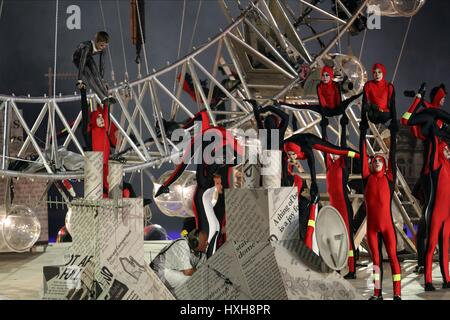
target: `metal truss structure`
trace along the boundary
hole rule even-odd
[[[353,82],[354,88],[344,93],[349,96],[359,92],[367,78],[364,69],[358,58],[340,53],[341,41],[344,37],[359,32],[357,26],[362,23],[367,5],[374,1],[360,0],[356,8],[347,8],[342,0],[319,1],[315,0],[297,0],[295,8],[284,0],[268,0],[250,1],[248,7],[236,18],[231,17],[230,2],[217,0],[230,24],[221,33],[179,60],[142,78],[111,89],[112,94],[118,102],[111,111],[111,120],[121,133],[121,141],[115,150],[119,152],[126,150],[124,172],[129,173],[154,167],[170,161],[177,148],[165,131],[163,119],[181,120],[192,117],[196,110],[206,109],[213,125],[221,124],[229,128],[252,126],[253,113],[251,107],[244,99],[256,99],[263,105],[268,105],[274,99],[300,104],[317,102],[315,88],[320,78],[320,68],[326,64],[334,67],[337,81]],[[57,152],[62,147],[84,155],[81,138],[76,132],[81,122],[81,111],[73,123],[69,123],[63,111],[78,104],[81,96],[25,97],[0,95],[0,109],[3,114],[2,160],[0,174],[9,177],[43,178],[51,181],[72,178],[83,178],[83,172],[65,172]],[[37,155],[36,162],[42,165],[44,172],[28,172],[11,170],[8,165],[11,159],[9,153],[11,116],[18,119],[25,133],[24,143],[16,157],[20,159],[30,152]],[[420,210],[405,181],[399,171],[398,188],[403,197],[394,199],[409,229],[414,234],[410,216],[420,217]],[[287,109],[297,120],[301,128],[295,132],[290,129],[289,133],[310,132],[320,135],[319,122],[321,117],[313,112]],[[360,104],[358,100],[347,111],[350,121],[349,137],[359,138]],[[376,143],[387,151],[377,127],[372,126],[369,142],[372,152]],[[195,91],[196,101],[183,92],[183,83],[187,73],[191,76]],[[29,124],[21,114],[29,107],[40,108],[39,116]],[[330,141],[337,141],[340,134],[339,121],[331,121],[329,127]],[[69,133],[62,145],[58,145],[57,132],[61,127]],[[216,103],[212,104],[214,92],[219,94],[226,108],[219,110]],[[93,108],[100,102],[97,96],[92,94],[88,97]],[[224,78],[240,84],[232,88],[224,83]],[[401,229],[410,249],[415,250],[414,246]],[[322,155],[318,153],[319,162],[325,168]],[[354,195],[355,204],[362,198]],[[405,206],[411,206],[413,210],[406,210]],[[178,77],[177,86],[172,81]],[[350,141],[349,146],[358,146]],[[44,133],[39,139],[38,132]]]

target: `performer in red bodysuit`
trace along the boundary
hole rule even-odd
[[[403,116],[407,125],[418,126],[420,135],[429,141],[429,150],[427,158],[430,178],[430,187],[429,200],[425,212],[425,219],[427,235],[425,262],[425,291],[434,291],[435,289],[432,283],[432,258],[438,241],[442,243],[441,250],[444,246],[448,248],[448,239],[444,239],[448,234],[448,230],[445,223],[448,219],[449,204],[447,200],[446,188],[448,188],[448,180],[450,176],[447,171],[447,162],[444,155],[446,144],[440,139],[447,136],[445,130],[441,129],[442,124],[450,124],[450,114],[439,108],[427,108],[420,110],[418,109],[424,104],[416,101],[422,97],[418,96],[410,109]],[[444,280],[443,288],[448,287],[448,273],[443,261],[449,252],[442,252],[440,257],[441,265],[441,270]]]
[[[369,81],[364,85],[363,94],[363,98],[362,113],[366,114],[370,121],[375,124],[385,124],[391,119],[391,137],[394,138],[393,131],[397,132],[398,130],[395,101],[395,90],[392,84],[385,80],[386,74],[386,68],[381,63],[377,63],[372,66],[372,71],[374,79]]]
[[[327,189],[330,199],[330,205],[337,209],[344,221],[347,228],[349,242],[348,263],[349,273],[343,278],[348,279],[356,279],[356,261],[354,257],[353,222],[353,209],[348,196],[347,186],[348,180],[348,166],[347,159],[338,155],[326,154],[326,162],[327,172],[326,177]]]
[[[106,104],[104,107],[98,105],[97,110],[91,113],[90,118],[90,123],[89,130],[91,134],[91,141],[92,151],[103,152],[103,197],[106,198],[108,197],[108,192],[109,188],[108,181],[108,164],[110,152],[110,143],[107,131],[108,125],[108,108]]]
[[[311,180],[309,217],[308,224],[304,241],[307,246],[312,250],[312,242],[315,226],[315,222],[317,207],[319,200],[318,188],[316,179],[315,160],[313,150],[314,149],[324,152],[343,156],[359,158],[359,154],[352,149],[340,147],[333,145],[328,142],[323,140],[312,134],[307,133],[305,134],[297,134],[286,139],[284,145],[284,149],[288,156],[288,160],[290,163],[289,169],[292,173],[292,164],[299,160],[307,160],[310,171]],[[299,176],[295,176],[295,183],[298,189],[299,197],[303,186],[303,181]]]
[[[432,171],[439,171],[436,187],[436,193],[434,205],[434,209],[431,215],[429,234],[425,259],[425,290],[430,291],[435,290],[432,284],[432,261],[435,248],[439,243],[439,257],[441,272],[443,280],[442,288],[450,288],[450,279],[448,266],[449,262],[448,256],[449,252],[450,212],[450,198],[447,191],[450,184],[450,164],[449,160],[450,154],[447,143],[440,141],[437,150],[437,155],[432,157],[433,159],[437,158],[433,165]]]
[[[230,184],[230,179],[232,171],[232,166],[236,165],[242,160],[243,154],[243,150],[235,138],[224,127],[211,127],[208,122],[206,130],[202,128],[201,132],[192,138],[190,146],[185,151],[181,160],[170,177],[166,180],[156,193],[155,198],[164,193],[168,193],[170,185],[175,182],[184,171],[192,158],[200,151],[202,156],[201,163],[197,163],[196,176],[197,184],[193,199],[193,208],[196,220],[196,228],[207,233],[209,230],[207,216],[202,201],[204,192],[208,189],[214,187],[214,173],[218,172],[225,175],[221,180],[223,188],[228,188]],[[211,149],[211,145],[214,145],[212,157],[219,156],[222,151],[233,153],[233,162],[215,163],[208,164],[205,160],[205,156],[203,152],[206,148]],[[206,141],[203,136],[212,134],[216,137],[222,141]],[[204,110],[197,116],[206,120],[207,115]]]
[[[335,82],[333,82],[334,72],[332,67],[326,66],[321,69],[321,81],[317,87],[317,94],[319,101],[319,105],[299,105],[281,102],[281,104],[292,108],[296,110],[310,110],[320,114],[321,116],[321,122],[320,122],[322,138],[326,140],[327,136],[326,130],[329,123],[328,118],[342,115],[341,122],[340,120],[341,126],[346,126],[348,123],[348,119],[345,112],[348,106],[354,101],[359,98],[362,94],[355,95],[343,101],[342,100],[340,86]]]
[[[413,136],[422,141],[424,150],[423,155],[423,164],[419,178],[413,190],[413,195],[420,200],[423,208],[422,212],[422,216],[419,222],[416,237],[416,243],[418,262],[416,269],[417,274],[422,274],[425,266],[425,241],[427,232],[426,229],[426,222],[425,218],[426,214],[426,210],[430,196],[430,171],[429,164],[430,142],[421,133],[421,129],[419,125],[410,126],[410,130]],[[430,102],[425,101],[423,98],[425,95],[425,83],[423,83],[420,88],[416,97],[408,110],[402,117],[401,122],[404,125],[408,125],[408,121],[412,114],[421,104],[426,108],[441,108],[444,103],[446,94],[445,87],[443,84],[432,89],[430,95]],[[439,129],[442,127],[443,123],[440,119],[436,123]]]
[[[356,262],[354,258],[353,246],[353,209],[348,198],[347,184],[348,180],[348,159],[343,157],[336,156],[334,157],[325,153],[324,156],[327,168],[327,191],[330,195],[330,204],[337,209],[343,218],[347,227],[350,246],[348,262],[349,272],[345,277],[347,279],[356,279],[355,266]],[[347,148],[346,137],[346,130],[348,122],[348,118],[345,111],[348,106],[355,100],[361,96],[361,94],[353,96],[343,102],[342,99],[340,87],[337,83],[333,82],[334,72],[332,67],[326,66],[321,69],[321,81],[317,87],[317,94],[319,101],[319,106],[300,106],[288,105],[298,109],[302,109],[311,110],[320,113],[322,118],[320,125],[322,137],[327,141],[327,135],[328,117],[342,116],[340,120],[341,130],[340,145]]]
[[[390,261],[392,273],[394,296],[394,300],[401,300],[401,271],[397,256],[396,249],[397,245],[395,229],[392,216],[392,201],[396,178],[396,160],[395,156],[396,144],[395,134],[391,138],[391,142],[389,156],[389,164],[387,167],[385,158],[381,155],[377,155],[371,159],[369,169],[369,158],[367,153],[366,138],[368,126],[367,118],[363,115],[360,126],[361,130],[360,135],[360,149],[362,168],[361,169],[364,187],[364,192],[367,216],[367,239],[371,254],[373,263],[373,272],[375,288],[371,300],[382,300],[382,280],[383,276],[382,257],[382,241],[384,244]],[[392,133],[395,133],[395,128],[390,128]]]

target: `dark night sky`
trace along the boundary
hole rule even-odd
[[[49,0],[5,0],[0,23],[0,94],[30,95],[37,96],[42,95],[48,91],[48,82],[44,75],[53,64],[54,52],[55,1]],[[422,81],[428,82],[430,88],[440,83],[450,84],[450,44],[448,35],[450,30],[450,0],[428,0],[419,13],[413,17],[411,28],[395,82],[397,94],[397,109],[403,113],[408,107],[408,101],[400,94],[406,89],[417,89]],[[100,13],[99,1],[87,0],[59,0],[59,9],[57,71],[62,72],[76,72],[71,60],[72,52],[79,42],[92,38],[96,31],[104,29]],[[147,53],[150,69],[158,69],[166,65],[166,61],[176,61],[183,2],[178,0],[146,0],[146,15]],[[368,31],[362,59],[368,71],[374,62],[383,62],[388,70],[387,80],[391,80],[409,18],[394,18],[382,17],[381,30]],[[194,46],[202,43],[219,32],[219,28],[224,28],[227,24],[216,1],[212,0],[203,0]],[[123,79],[124,67],[117,12],[115,0],[102,0],[107,28],[112,38],[111,51],[116,78],[120,81]],[[129,0],[119,0],[121,13],[128,68],[130,73],[130,79],[135,79],[134,49],[130,43]],[[198,1],[187,1],[182,55],[187,54]],[[81,30],[68,30],[65,25],[67,7],[73,3],[81,7]],[[177,229],[181,219],[169,218],[156,213],[153,222],[162,224],[171,230]],[[74,80],[59,80],[57,84],[57,92],[68,94],[75,92]],[[358,55],[362,36],[351,38],[352,51]],[[39,110],[33,105],[28,105],[26,114],[32,118]],[[106,65],[108,79],[110,74],[110,66],[107,60]],[[75,110],[63,110],[69,114],[75,114]]]

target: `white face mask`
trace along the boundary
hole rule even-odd
[[[447,160],[450,160],[450,151],[448,146],[446,146],[443,151],[444,155]]]
[[[373,74],[375,82],[376,81],[381,81],[383,79],[383,75],[382,71],[378,68],[376,68]]]
[[[331,78],[328,72],[324,72],[322,75],[321,79],[323,83],[327,84],[328,83],[331,81]]]
[[[384,164],[382,159],[378,158],[375,158],[372,162],[372,171],[377,173],[382,171],[383,167]]]
[[[96,120],[96,123],[99,128],[103,128],[105,125],[103,117],[99,115]]]

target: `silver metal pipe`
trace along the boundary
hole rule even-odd
[[[133,95],[136,106],[140,113],[145,125],[146,125],[147,129],[154,140],[157,148],[161,154],[164,154],[164,150],[160,143],[159,142],[156,134],[155,131],[150,123],[150,122],[139,100],[137,99],[133,88],[131,88],[132,95]],[[140,145],[144,145],[143,141],[142,141]],[[142,140],[142,139],[141,135],[139,135],[141,140]]]
[[[291,74],[269,59],[251,46],[246,43],[242,40],[240,39],[230,32],[229,31],[228,36],[232,38],[237,42],[238,42],[244,47],[260,58],[262,60],[271,66],[275,69],[284,74],[287,78],[291,79],[295,79],[295,76]]]
[[[48,103],[45,103],[33,126],[31,130],[32,135],[34,136],[39,126],[40,126],[45,115],[48,107]],[[18,155],[17,153],[17,157],[21,157],[22,155],[26,150],[27,149],[30,142],[30,136],[27,136],[24,143],[20,149]]]
[[[249,99],[250,98],[251,94],[247,84],[245,78],[238,60],[236,57],[232,47],[227,37],[225,37],[224,40],[227,49],[233,64],[235,68],[244,90],[244,91]]]
[[[10,101],[12,107],[22,126],[26,133],[30,138],[31,142],[42,161],[45,168],[49,173],[53,173],[53,172],[39,146],[33,136],[28,126],[25,121],[21,115],[19,110],[15,102],[14,101]]]
[[[58,155],[58,143],[56,135],[56,118],[55,107],[56,103],[55,101],[51,101],[49,105],[49,115],[51,118],[50,124],[51,130],[51,148],[52,152],[51,153],[53,158],[54,164],[57,169],[59,169],[61,164]]]
[[[82,112],[80,111],[77,116],[73,125],[71,129],[72,129],[72,132],[76,132],[76,130],[81,121],[82,117]],[[68,135],[64,143],[63,142],[63,147],[67,148],[71,140],[71,137],[72,136]]]
[[[338,28],[337,27],[333,27],[333,28],[326,30],[311,36],[304,38],[303,40],[305,43],[316,39],[326,35],[330,33],[332,33],[338,30]]]
[[[342,24],[344,24],[347,22],[339,18],[316,6],[311,4],[304,0],[299,0],[300,2],[313,9],[325,15],[338,22]]]
[[[140,151],[136,145],[125,131],[112,114],[111,113],[110,117],[113,122],[130,145],[137,154],[144,162],[148,160],[147,159]],[[145,151],[146,150],[144,144],[142,144],[142,145]]]
[[[272,53],[274,53],[287,68],[296,76],[297,72],[282,56],[272,45],[261,33],[248,19],[244,19],[244,21],[258,36],[264,43],[268,46]]]
[[[347,23],[340,30],[337,35],[321,53],[317,56],[316,57],[310,67],[312,68],[316,66],[319,61],[333,48],[335,44],[344,34],[351,26],[358,17],[361,12],[365,7],[367,4],[369,0],[364,0],[361,4],[357,11],[356,11],[351,19],[347,21]],[[305,1],[303,0],[299,0],[303,2]]]
[[[218,46],[216,52],[214,63],[212,69],[212,76],[215,78],[217,75],[218,66],[221,55],[223,44],[223,40],[221,39],[218,44]],[[209,84],[207,101],[209,105],[211,102],[212,97],[213,93],[213,84],[211,81]]]
[[[188,60],[187,65],[187,66],[190,71],[192,79],[193,82],[195,87],[197,88],[197,92],[199,93],[203,103],[204,107],[205,107],[213,126],[216,126],[217,124],[213,115],[211,112],[211,109],[208,103],[199,80],[197,74],[195,70],[191,64]]]
[[[61,121],[71,137],[72,137],[74,143],[77,148],[82,156],[84,156],[84,152],[83,149],[77,139],[75,135],[67,121],[56,102],[53,104],[56,112],[59,116]]]
[[[149,86],[149,91],[152,99],[154,111],[155,116],[156,114],[157,121],[159,125],[161,134],[161,139],[163,143],[164,151],[164,155],[167,155],[169,152],[169,150],[166,139],[166,134],[165,129],[163,123],[163,118],[161,108],[159,101],[160,101],[154,86],[153,81],[150,81]],[[155,142],[157,141],[156,139]]]
[[[118,92],[119,91],[115,91],[115,95],[118,102],[128,122],[128,124],[136,138],[141,146],[144,146],[144,143],[134,123],[131,118],[130,114],[125,106],[123,101]],[[143,148],[143,154],[146,156],[145,161],[150,160],[150,156],[147,151],[146,148]]]
[[[195,116],[194,115],[178,98],[172,94],[169,89],[166,88],[155,76],[152,81],[158,85],[161,89],[183,109],[191,118]]]
[[[9,154],[9,146],[10,126],[9,109],[8,105],[8,101],[6,101],[4,105],[4,112],[3,123],[4,121],[3,130],[3,138],[2,159],[2,170],[5,170],[8,166],[8,161],[7,157]]]
[[[219,89],[223,91],[227,97],[233,101],[241,110],[245,112],[247,111],[246,109],[228,90],[224,88],[222,84],[218,81],[194,58],[192,58],[192,60],[197,67],[216,85]]]

